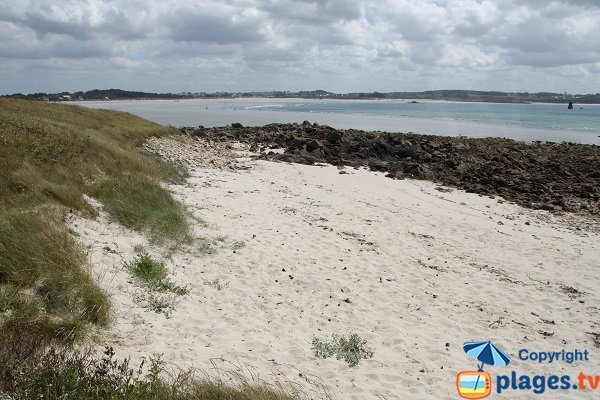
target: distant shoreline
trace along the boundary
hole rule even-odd
[[[415,92],[351,92],[342,94],[320,90],[290,92],[292,91],[262,91],[240,92],[191,92],[169,93],[156,93],[124,90],[118,89],[95,89],[88,91],[83,91],[52,93],[35,93],[26,95],[19,93],[1,96],[53,101],[124,100],[137,100],[166,99],[179,100],[186,99],[271,98],[346,100],[399,100],[416,101],[435,100],[465,102],[474,102],[519,104],[546,103],[559,104],[572,102],[579,104],[600,104],[600,93],[592,94],[574,94],[547,92],[539,92],[535,93],[463,90],[438,90]]]
[[[137,101],[149,101],[204,100],[233,100],[242,101],[246,100],[250,101],[255,100],[275,100],[279,101],[290,100],[343,101],[358,101],[367,102],[394,101],[410,103],[416,99],[404,98],[322,98],[300,97],[257,97],[204,97],[166,98],[147,98],[115,99],[103,100],[95,99],[73,100],[69,102],[76,104],[84,102],[114,102]],[[568,101],[564,103],[560,102],[546,102],[542,101],[530,102],[511,102],[493,101],[471,100],[460,100],[424,98],[416,100],[416,104],[421,103],[453,103],[476,104],[499,104],[548,105],[559,105],[561,104],[568,105]],[[573,105],[588,105],[599,106],[600,102],[596,103],[578,103],[573,100]],[[66,101],[49,101],[52,103],[63,103]]]
[[[546,101],[519,101],[481,100],[477,99],[469,100],[461,99],[441,98],[370,98],[348,97],[328,97],[324,98],[306,97],[262,97],[258,96],[250,97],[213,97],[207,96],[205,97],[192,97],[170,98],[125,98],[104,100],[98,99],[71,100],[72,102],[107,101],[139,101],[162,100],[242,100],[265,99],[282,100],[286,99],[317,100],[333,101],[331,100],[346,101],[400,101],[409,103],[416,100],[416,103],[425,102],[469,103],[478,104],[478,103],[487,104],[563,104],[567,105],[570,101],[558,101],[554,102]],[[588,103],[572,101],[574,105],[600,105],[600,101],[596,102]],[[54,100],[49,102],[61,103],[66,102],[65,100]]]

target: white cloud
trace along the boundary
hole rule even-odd
[[[548,90],[579,92],[590,90],[590,82],[600,82],[600,47],[596,44],[600,33],[600,3],[593,0],[450,0],[446,1],[410,0],[117,0],[56,1],[46,0],[0,0],[0,86],[4,92],[30,92],[50,89],[71,90],[105,87],[146,90],[242,90],[323,88],[336,91],[377,90],[381,91],[459,88],[533,91]]]

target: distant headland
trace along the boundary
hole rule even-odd
[[[470,90],[437,90],[414,92],[362,92],[336,93],[322,90],[302,91],[262,91],[240,92],[195,92],[159,93],[132,91],[117,89],[96,89],[87,91],[51,93],[14,94],[6,95],[0,97],[19,98],[52,101],[118,100],[151,99],[225,98],[250,98],[254,97],[267,98],[337,99],[355,100],[366,99],[398,99],[415,101],[416,100],[437,100],[471,102],[514,103],[561,103],[600,104],[600,93],[592,94],[576,94],[545,92],[530,93],[524,92],[478,91]]]

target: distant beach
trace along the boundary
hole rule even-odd
[[[409,132],[450,136],[483,137],[501,137],[525,141],[547,141],[560,142],[565,141],[588,144],[600,144],[600,105],[582,105],[583,109],[567,110],[567,104],[521,104],[465,103],[441,101],[420,101],[415,104],[408,101],[372,100],[322,100],[258,98],[244,99],[228,99],[88,101],[77,103],[87,107],[111,109],[125,111],[162,124],[177,126],[193,126],[200,125],[208,127],[221,126],[237,122],[247,126],[260,126],[275,122],[280,123],[310,121],[342,129],[381,130],[391,132]]]

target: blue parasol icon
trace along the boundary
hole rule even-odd
[[[481,365],[478,365],[478,371],[483,371],[484,364],[495,366],[507,366],[510,362],[510,358],[503,352],[490,342],[486,341],[487,342],[468,342],[464,343],[463,348],[467,354],[481,362]],[[478,375],[474,386],[476,389],[480,379],[480,375]]]
[[[470,356],[476,359],[482,363],[478,368],[479,371],[483,371],[484,364],[495,366],[507,366],[510,362],[510,358],[503,352],[489,341],[485,342],[466,342],[463,346],[464,351]]]

